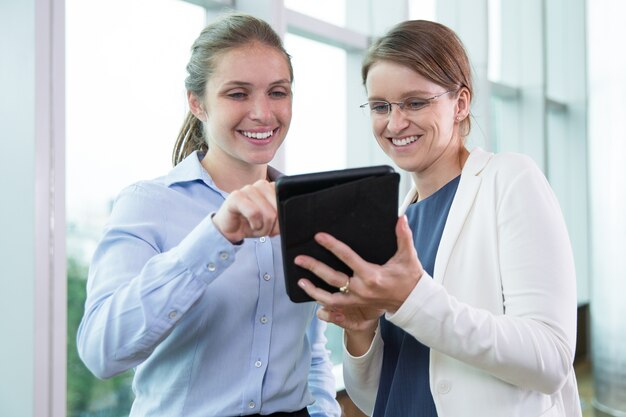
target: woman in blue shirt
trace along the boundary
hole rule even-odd
[[[165,176],[135,184],[120,192],[90,266],[85,311],[78,333],[78,350],[84,362],[95,375],[105,379],[134,367],[132,416],[230,416],[253,415],[297,416],[340,416],[324,331],[326,324],[315,317],[315,303],[292,304],[285,293],[273,181],[279,174],[268,165],[286,136],[291,121],[293,72],[290,59],[276,33],[263,21],[244,14],[229,14],[206,27],[193,45],[186,82],[190,110],[173,151],[174,168]]]
[[[341,258],[355,271],[349,277],[307,256],[296,257],[297,264],[310,270],[341,291],[330,293],[315,287],[306,279],[298,283],[323,306],[318,315],[345,328],[344,378],[348,394],[363,411],[375,417],[503,417],[575,417],[581,415],[573,364],[576,336],[576,296],[574,264],[567,231],[557,200],[543,174],[529,157],[510,153],[493,154],[476,147],[471,151],[464,145],[470,126],[470,103],[473,94],[470,63],[461,41],[452,30],[435,22],[409,21],[399,24],[374,43],[364,60],[362,74],[369,99],[363,106],[370,115],[373,133],[384,152],[401,168],[411,173],[414,187],[408,198],[409,207],[396,226],[398,252],[384,265],[368,264],[348,247],[325,233],[316,236],[318,242]]]

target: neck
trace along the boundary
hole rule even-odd
[[[460,175],[463,167],[470,153],[464,146],[456,157],[449,157],[441,160],[424,172],[411,172],[411,176],[415,187],[418,201],[426,198],[433,194],[453,179]]]
[[[267,179],[267,164],[258,164],[258,165],[243,163],[233,163],[228,157],[216,158],[207,153],[206,157],[200,162],[218,188],[229,193],[262,179]],[[228,159],[231,163],[225,163]]]

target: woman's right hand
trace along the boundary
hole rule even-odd
[[[346,341],[346,348],[351,355],[356,357],[364,355],[368,351],[377,329],[380,316],[384,315],[384,310],[361,306],[341,307],[328,307],[322,306],[317,312],[317,316],[322,320],[336,325],[345,329]]]
[[[212,219],[215,226],[230,242],[237,243],[247,237],[274,236],[279,233],[276,202],[275,185],[265,180],[259,180],[253,184],[247,185],[240,189],[231,192]]]
[[[374,330],[377,326],[379,317],[384,314],[384,310],[361,306],[329,307],[322,306],[318,311],[317,315],[320,319],[343,328],[349,332],[359,332],[364,331],[366,332]]]

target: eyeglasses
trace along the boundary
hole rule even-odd
[[[392,105],[397,105],[402,111],[406,110],[410,112],[416,112],[426,107],[431,104],[431,102],[444,95],[451,92],[455,91],[457,90],[448,90],[437,95],[427,98],[410,97],[401,102],[390,102],[383,100],[376,100],[368,102],[359,106],[367,114],[378,117],[383,117],[388,116],[391,112]]]

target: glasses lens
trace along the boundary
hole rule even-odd
[[[416,111],[421,109],[425,107],[429,104],[429,101],[417,98],[408,98],[408,99],[404,101],[403,105],[404,109],[411,111]]]
[[[372,113],[378,115],[387,115],[389,112],[389,108],[390,104],[386,102],[382,101],[372,101],[374,102],[369,102],[369,108],[371,112]]]

